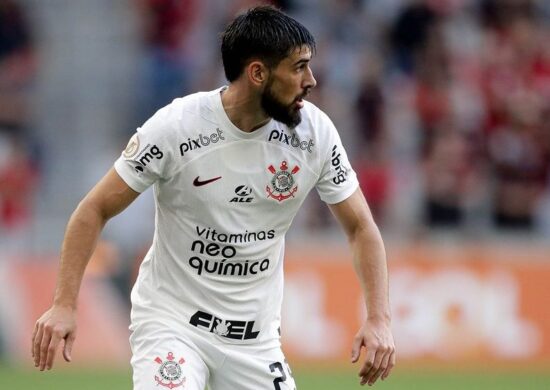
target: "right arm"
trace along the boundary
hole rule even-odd
[[[32,337],[32,354],[35,364],[41,371],[52,368],[57,348],[61,340],[65,340],[63,354],[66,361],[71,361],[71,351],[76,333],[76,317],[77,299],[84,272],[102,230],[108,220],[122,211],[136,199],[139,194],[127,185],[112,167],[109,172],[104,176],[79,204],[69,220],[62,245],[60,266],[52,307],[37,320]]]

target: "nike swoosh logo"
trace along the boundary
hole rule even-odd
[[[221,179],[221,176],[206,180],[202,181],[198,178],[200,177],[198,176],[194,179],[193,184],[195,186],[202,186],[213,182],[217,180]]]

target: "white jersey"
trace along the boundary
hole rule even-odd
[[[323,201],[332,204],[345,200],[357,189],[358,183],[334,126],[326,114],[307,101],[301,110],[302,122],[294,129],[274,120],[250,133],[242,132],[227,117],[221,101],[220,89],[179,98],[160,110],[139,129],[115,164],[116,171],[133,190],[142,192],[153,184],[156,203],[155,235],[152,245],[141,266],[138,278],[131,295],[133,323],[155,318],[180,329],[209,332],[222,341],[236,343],[279,342],[280,311],[283,293],[283,271],[284,237],[294,217],[309,191],[315,187]]]

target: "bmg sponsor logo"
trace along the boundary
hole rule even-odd
[[[260,331],[254,331],[254,327],[255,321],[225,320],[208,313],[201,311],[197,311],[190,319],[190,324],[198,328],[201,328],[222,337],[238,340],[246,340],[258,338]]]
[[[161,160],[164,156],[164,154],[160,148],[156,145],[148,145],[138,156],[134,158],[134,161],[140,165],[135,166],[136,171],[143,172],[144,168],[154,159]]]
[[[336,172],[336,176],[333,178],[333,182],[338,185],[344,183],[347,179],[347,170],[344,168],[340,159],[341,155],[338,151],[338,145],[334,145],[332,149],[331,163]]]
[[[269,135],[268,141],[277,141],[290,146],[312,153],[312,149],[314,145],[313,140],[306,141],[302,141],[298,138],[296,134],[292,134],[291,137],[282,130],[273,129]]]
[[[218,128],[215,132],[205,136],[201,134],[199,134],[198,138],[193,138],[195,139],[188,138],[188,140],[180,144],[179,147],[180,155],[184,156],[187,152],[209,146],[218,142],[225,139],[223,135],[223,131]]]

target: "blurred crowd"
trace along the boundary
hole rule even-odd
[[[0,235],[9,238],[17,231],[29,223],[32,216],[32,205],[37,189],[37,180],[39,176],[39,154],[32,135],[29,106],[33,80],[35,73],[35,65],[31,35],[24,14],[17,4],[9,0],[0,0]]]
[[[267,2],[285,10],[306,25],[317,38],[317,53],[311,65],[319,85],[310,99],[326,111],[337,125],[357,171],[362,186],[377,221],[386,230],[412,235],[443,231],[495,234],[504,230],[545,237],[550,235],[550,50],[550,3],[543,0],[284,0]],[[195,91],[213,89],[225,83],[219,56],[219,31],[240,10],[263,2],[246,0],[116,0],[134,6],[138,29],[139,62],[138,94],[127,122],[132,125],[111,136],[122,147],[137,125],[174,98]],[[42,64],[35,54],[37,46],[24,15],[37,3],[30,0],[0,0],[0,235],[32,222],[33,209],[48,176],[40,176],[44,168],[41,157],[50,153],[38,140],[40,121],[33,116],[33,84]],[[304,231],[318,232],[332,227],[332,219],[315,195],[298,223]]]

